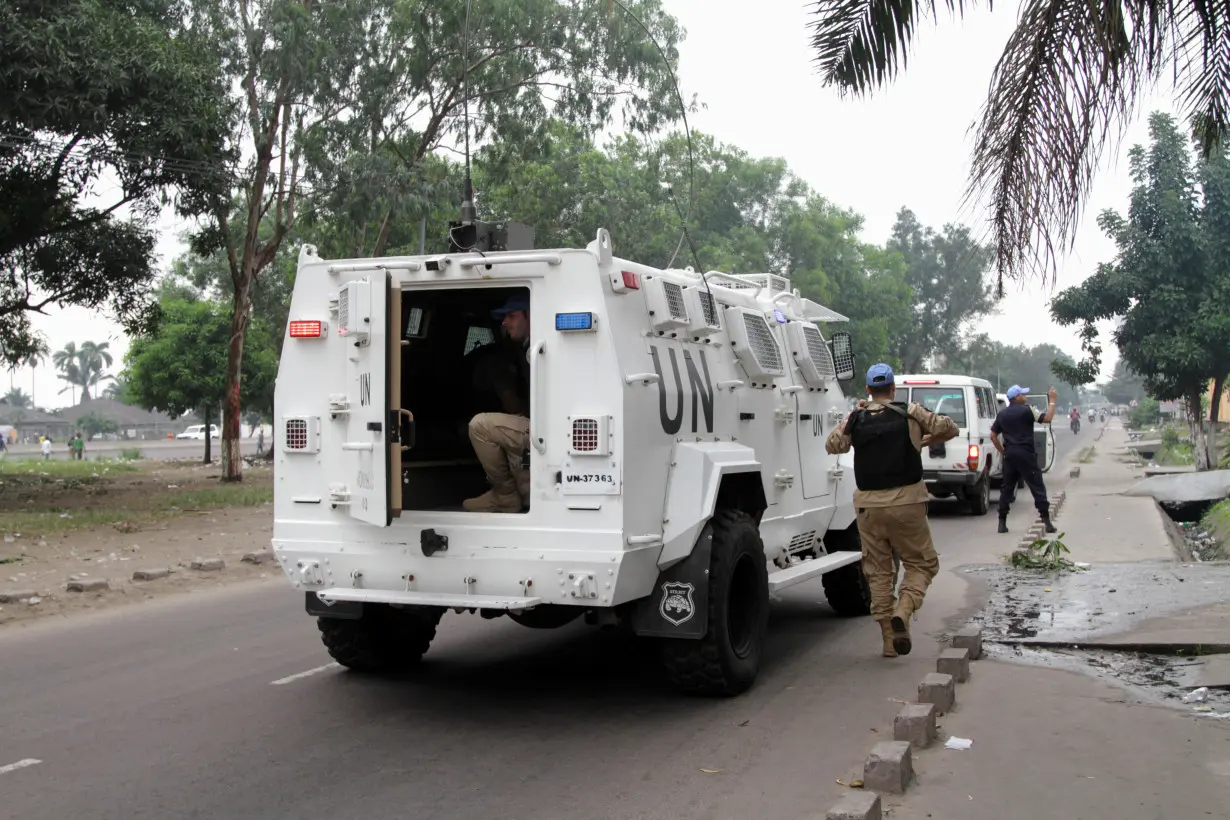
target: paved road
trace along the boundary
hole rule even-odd
[[[203,458],[205,446],[204,440],[163,440],[126,441],[96,441],[86,442],[85,459],[106,458],[117,458],[124,449],[140,449],[144,458],[158,460],[170,460],[192,458]],[[41,458],[41,452],[37,444],[11,445],[9,452],[11,458]],[[52,458],[58,460],[67,460],[69,454],[66,441],[55,441]],[[244,455],[256,454],[257,438],[246,438],[241,440],[241,449]],[[220,458],[221,442],[215,438],[212,442],[212,454],[215,459]],[[269,437],[266,435],[265,446],[270,446]]]
[[[641,645],[579,625],[538,633],[507,622],[448,614],[422,673],[402,680],[370,680],[331,668],[299,597],[280,582],[262,582],[100,613],[85,619],[0,631],[0,806],[13,818],[300,818],[330,816],[432,820],[659,818],[797,818],[820,816],[880,734],[933,661],[928,650],[888,663],[877,656],[878,632],[868,619],[838,619],[823,603],[818,581],[793,588],[775,605],[764,673],[752,693],[732,701],[682,698],[659,683]],[[995,515],[973,519],[940,503],[932,518],[942,562],[957,565],[972,538],[994,537]],[[927,608],[955,613],[968,605],[954,584],[938,584]],[[1017,532],[1033,511],[1018,503],[1011,519]],[[1066,428],[1057,433],[1060,458],[1075,444]]]

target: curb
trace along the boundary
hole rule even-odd
[[[956,706],[956,683],[970,680],[970,661],[982,657],[982,632],[979,626],[968,626],[950,637],[950,647],[942,651],[936,662],[937,671],[926,675],[919,684],[917,701],[905,705],[893,721],[893,740],[876,743],[864,761],[863,782],[864,790],[849,790],[825,814],[826,820],[882,820],[883,812],[880,794],[903,794],[914,781],[913,752],[928,748],[937,737],[936,720],[937,715],[949,712]]]

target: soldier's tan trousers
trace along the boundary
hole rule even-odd
[[[528,442],[530,421],[526,417],[500,413],[483,413],[475,416],[469,424],[469,438],[496,496],[511,503],[511,499],[524,499],[528,494],[528,474],[521,470],[522,457]],[[521,507],[519,500],[515,507]]]
[[[939,569],[939,563],[930,532],[925,502],[900,506],[858,508],[857,520],[863,554],[862,567],[871,591],[871,611],[874,619],[881,620],[891,617],[895,607],[894,585],[896,578],[895,554],[906,568],[899,592],[902,601],[909,599],[913,611],[921,608],[926,591]]]

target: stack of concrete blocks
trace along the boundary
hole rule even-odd
[[[863,790],[849,790],[826,814],[826,820],[883,820],[882,794],[903,794],[913,780],[913,751],[929,747],[937,736],[936,718],[951,711],[955,705],[956,683],[969,681],[971,661],[981,657],[982,648],[981,629],[969,626],[952,636],[951,647],[942,651],[937,661],[937,671],[926,675],[919,685],[917,702],[905,705],[893,721],[893,740],[877,743],[864,762]]]

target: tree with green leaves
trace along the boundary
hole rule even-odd
[[[1097,320],[1118,320],[1112,337],[1126,366],[1142,376],[1146,392],[1160,400],[1184,400],[1188,408],[1197,469],[1210,469],[1212,461],[1201,415],[1202,398],[1210,378],[1224,384],[1230,338],[1230,258],[1221,255],[1227,239],[1219,233],[1230,225],[1230,210],[1224,192],[1230,189],[1230,161],[1220,152],[1194,168],[1185,140],[1170,116],[1158,113],[1149,118],[1151,146],[1133,146],[1129,155],[1134,186],[1127,217],[1107,210],[1098,222],[1119,248],[1115,262],[1100,265],[1097,272],[1078,286],[1064,290],[1052,301],[1051,314],[1061,325],[1080,324],[1091,355],[1077,367],[1055,366],[1055,371],[1081,383],[1091,382],[1101,366],[1095,345]]]
[[[1142,93],[1169,74],[1203,156],[1210,156],[1230,130],[1230,51],[1226,47],[1230,6],[1200,0],[1090,3],[1073,0],[1024,0],[1016,26],[996,66],[975,139],[969,195],[988,198],[1001,293],[1004,277],[1053,271],[1059,256],[1070,250],[1104,146],[1130,123]],[[821,0],[816,5],[813,44],[825,83],[858,96],[889,83],[903,64],[921,21],[937,20],[942,8],[962,16],[967,6],[958,0]]]
[[[239,481],[240,384],[245,337],[252,315],[252,288],[295,226],[307,182],[334,232],[362,255],[383,256],[397,225],[423,213],[423,201],[440,196],[430,185],[433,152],[473,140],[530,142],[550,114],[596,129],[607,124],[618,103],[629,128],[650,130],[670,118],[673,85],[669,68],[636,23],[602,0],[490,0],[471,18],[468,3],[430,3],[419,0],[367,0],[320,4],[305,0],[222,0],[194,8],[194,21],[214,39],[213,52],[237,90],[231,141],[250,150],[248,162],[234,169],[235,191],[209,200],[210,225],[193,240],[193,252],[203,258],[221,253],[229,270],[233,304],[223,436],[224,476]],[[628,0],[625,4],[655,33],[672,61],[679,28],[655,0]],[[473,130],[465,130],[466,113],[473,114]]]
[[[1136,373],[1122,359],[1117,361],[1110,380],[1102,388],[1102,392],[1108,401],[1118,404],[1129,404],[1133,401],[1139,401],[1145,398],[1144,380]]]
[[[84,433],[87,441],[97,435],[117,433],[119,429],[118,425],[114,420],[107,418],[96,412],[85,413],[78,421],[77,425]]]
[[[926,359],[937,351],[953,351],[959,346],[966,325],[974,318],[983,318],[994,306],[993,289],[985,277],[994,257],[993,249],[981,245],[973,239],[967,227],[948,224],[939,232],[920,224],[912,210],[901,208],[886,249],[900,253],[905,262],[906,280],[913,292],[912,314],[909,322],[895,329],[894,342],[898,356],[906,372],[920,372]]]
[[[228,306],[208,301],[167,301],[162,304],[162,318],[155,332],[134,338],[126,355],[124,377],[134,402],[147,409],[163,411],[174,417],[195,411],[209,424],[223,403],[227,382],[228,343],[231,324]],[[244,358],[243,399],[254,406],[269,406],[277,367],[270,331],[261,320],[252,323],[247,354]],[[204,461],[211,462],[211,438],[207,435]]]
[[[32,408],[32,398],[20,388],[11,388],[2,398],[4,403],[15,408]]]
[[[153,280],[154,219],[169,193],[179,193],[173,204],[182,215],[195,215],[199,194],[228,187],[218,173],[222,149],[222,89],[215,60],[202,48],[198,30],[184,23],[186,5],[178,0],[63,0],[57,3],[11,0],[0,7],[0,217],[0,338],[6,340],[0,354],[8,365],[26,363],[39,346],[29,318],[55,305],[108,309],[130,330],[139,330],[151,319],[149,288]],[[106,192],[99,204],[85,204],[87,192]]]

